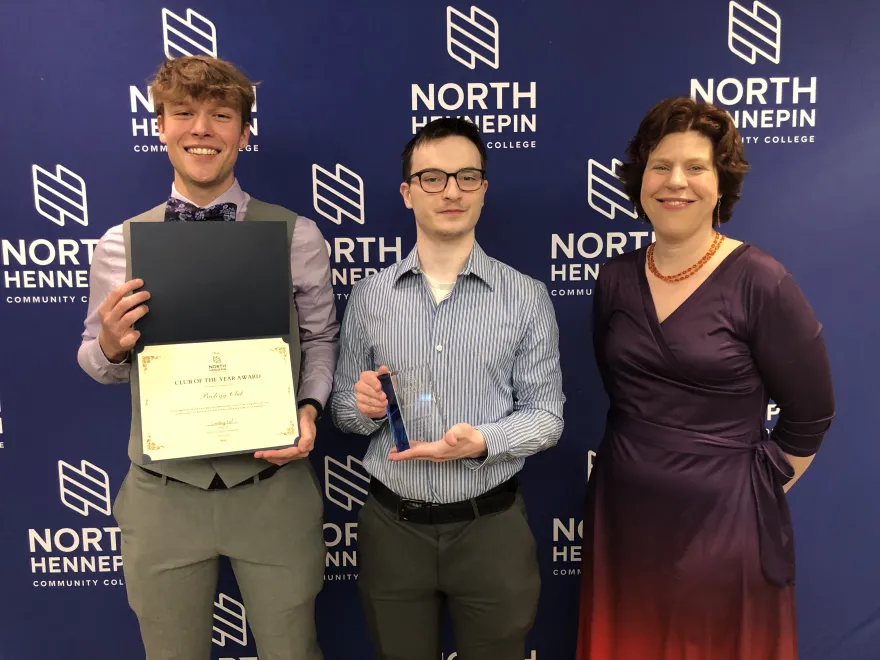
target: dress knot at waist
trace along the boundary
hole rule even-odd
[[[633,416],[618,410],[611,410],[608,416],[609,430],[620,433],[630,441],[647,443],[673,451],[697,455],[717,456],[727,454],[732,455],[752,453],[750,474],[756,509],[761,565],[765,577],[770,583],[783,587],[793,584],[795,573],[793,529],[783,485],[794,477],[794,470],[780,446],[771,440],[768,432],[762,426],[753,432],[733,437],[725,437],[657,424]]]

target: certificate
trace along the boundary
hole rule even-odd
[[[137,222],[124,231],[127,257],[127,279],[141,278],[150,296],[148,313],[134,325],[141,335],[132,356],[132,400],[139,414],[143,463],[171,460],[198,459],[296,446],[299,439],[297,396],[301,359],[291,280],[290,249],[293,221],[247,221],[243,222]]]
[[[299,435],[296,400],[287,342],[280,338],[257,339],[148,346],[137,354],[140,382],[139,391],[145,463],[168,459],[199,458],[291,446]]]

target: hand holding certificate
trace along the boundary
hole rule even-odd
[[[101,329],[98,335],[99,346],[110,363],[121,363],[135,346],[139,338],[139,333],[131,327],[148,312],[148,306],[144,304],[149,298],[149,292],[142,290],[134,292],[143,286],[143,282],[137,279],[126,282],[115,289],[107,296],[97,310],[101,321]]]
[[[231,223],[197,222],[189,223],[132,223],[127,237],[130,277],[141,279],[150,293],[150,312],[136,324],[140,336],[133,360],[132,384],[138,389],[135,404],[140,406],[144,462],[246,453],[295,446],[299,437],[296,385],[299,365],[298,344],[289,341],[298,328],[292,327],[289,243],[292,228],[286,222],[249,222]]]

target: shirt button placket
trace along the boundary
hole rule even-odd
[[[442,396],[444,389],[444,382],[446,373],[444,356],[447,348],[444,343],[446,321],[449,314],[449,300],[444,300],[442,305],[438,305],[435,309],[432,333],[433,353],[431,364],[432,378],[436,396]],[[431,474],[431,492],[438,496],[442,495],[441,490],[443,467],[442,463],[429,463]]]

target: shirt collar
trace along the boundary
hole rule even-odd
[[[492,259],[486,254],[475,240],[472,250],[466,263],[459,275],[474,275],[488,285],[492,291],[495,287],[495,279],[492,266]],[[415,246],[407,256],[398,265],[394,281],[395,285],[401,277],[407,274],[420,274],[421,272],[417,246]]]
[[[250,198],[242,189],[237,179],[234,179],[232,186],[221,195],[209,203],[203,206],[196,204],[181,194],[177,189],[173,182],[172,187],[171,196],[189,203],[201,208],[205,208],[219,204],[231,202],[235,204],[237,209],[236,214],[238,220],[241,220],[246,212],[248,202]]]

